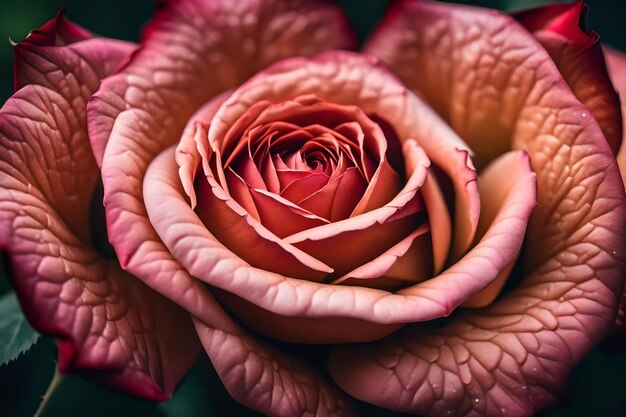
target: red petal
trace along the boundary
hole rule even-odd
[[[392,290],[406,286],[407,284],[420,282],[430,277],[432,272],[432,259],[429,229],[425,223],[398,243],[373,260],[355,269],[332,283],[347,285],[359,285],[371,288],[379,288]]]
[[[290,235],[313,227],[317,227],[330,222],[325,219],[317,216],[303,207],[296,205],[281,197],[263,190],[251,189],[250,192],[255,204],[258,209],[261,223],[280,238],[283,238]]]
[[[564,4],[555,4],[545,5],[534,8],[518,11],[512,15],[531,32],[536,32],[544,29],[558,34],[573,44],[578,50],[583,51],[591,47],[596,44],[599,38],[595,32],[587,31],[585,27],[585,16],[588,10],[588,6],[581,1]]]

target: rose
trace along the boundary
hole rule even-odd
[[[560,74],[543,47],[507,17],[478,9],[410,1],[397,1],[365,49],[386,61],[408,86],[416,88],[476,153],[483,209],[477,220],[476,173],[468,162],[469,149],[456,133],[390,72],[364,56],[335,52],[308,59],[293,59],[269,68],[223,98],[212,98],[278,58],[349,45],[345,23],[335,8],[322,3],[205,3],[193,0],[167,3],[146,31],[142,49],[98,88],[98,80],[113,72],[133,47],[95,38],[59,17],[17,47],[18,91],[2,109],[3,163],[2,213],[3,245],[13,267],[15,288],[33,325],[59,338],[61,370],[88,370],[108,384],[153,399],[165,399],[192,362],[199,346],[184,311],[191,313],[201,342],[233,397],[249,406],[272,415],[311,413],[354,414],[354,405],[308,364],[254,338],[225,314],[211,293],[250,326],[280,338],[337,341],[376,339],[407,323],[449,315],[460,303],[491,306],[471,312],[461,312],[438,330],[412,325],[376,343],[333,346],[329,366],[331,378],[351,395],[393,409],[436,415],[475,413],[525,415],[553,403],[569,369],[601,338],[612,318],[622,280],[624,197],[614,158],[596,121],[609,133],[620,121],[614,116],[604,119],[584,94],[586,108],[573,96],[561,74],[576,88],[567,63],[559,62]],[[342,115],[358,104],[352,114],[371,134],[376,163],[402,155],[407,187],[418,170],[441,183],[441,195],[454,202],[454,238],[446,232],[446,210],[432,210],[426,183],[411,190],[397,212],[423,200],[432,237],[427,243],[437,253],[437,235],[451,239],[453,249],[433,258],[434,269],[450,254],[444,273],[396,292],[312,282],[271,272],[289,266],[270,258],[268,270],[250,267],[242,258],[271,252],[246,251],[250,239],[266,239],[281,249],[291,243],[260,232],[226,243],[236,255],[209,234],[227,222],[203,218],[202,208],[213,208],[200,200],[196,217],[184,194],[221,199],[240,210],[215,181],[191,183],[197,165],[210,177],[228,173],[229,143],[247,144],[253,130],[235,135],[221,134],[236,124],[252,127],[240,117],[265,101],[289,104],[288,118],[300,114],[292,107],[341,106]],[[99,172],[89,158],[85,111],[88,98],[89,140],[101,170],[109,236],[123,266],[149,286],[142,284],[90,249],[88,219],[91,193]],[[517,257],[529,212],[535,203],[528,154],[537,177],[537,205],[527,230],[521,283],[492,305]],[[577,20],[549,19],[563,24],[562,43],[576,45],[571,33],[581,34]],[[334,123],[325,143],[355,144]],[[595,80],[596,97],[615,101],[609,84]],[[239,219],[238,230],[251,230],[254,204]],[[179,145],[180,180],[172,147],[189,121]],[[233,155],[238,175],[254,165]],[[312,33],[308,51],[292,43]],[[580,5],[569,6],[557,16],[580,14]],[[367,163],[356,157],[352,168],[364,170]],[[308,124],[295,130],[302,136],[315,128]],[[284,25],[296,12],[299,17],[287,31]],[[510,147],[527,150],[501,156]],[[396,135],[404,152],[392,147]],[[40,151],[47,148],[55,150],[53,158]],[[147,287],[178,303],[182,310]],[[393,250],[387,260],[402,255]]]

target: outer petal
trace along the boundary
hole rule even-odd
[[[326,49],[352,46],[352,37],[340,9],[323,1],[294,2],[283,0],[240,1],[222,0],[214,1],[182,0],[166,2],[146,31],[142,48],[122,71],[106,80],[99,91],[91,100],[89,110],[89,132],[97,160],[102,162],[109,235],[123,266],[141,278],[152,287],[184,306],[188,310],[202,319],[206,287],[181,270],[148,221],[142,195],[142,183],[148,165],[155,155],[179,138],[186,122],[195,110],[219,92],[239,83],[256,71],[274,60],[299,53],[308,54]],[[170,276],[176,274],[175,284]]]
[[[608,47],[604,47],[604,52],[606,59],[610,77],[619,93],[621,98],[621,107],[622,115],[626,115],[626,54]],[[612,341],[617,343],[622,346],[626,346],[626,290],[622,295],[618,310],[615,326],[610,337]],[[617,156],[617,160],[622,177],[622,181],[626,184],[626,150],[625,141],[622,141],[622,145]]]
[[[548,52],[556,64],[564,78],[578,99],[590,110],[591,114],[598,122],[613,152],[617,154],[622,138],[622,115],[620,111],[619,98],[608,76],[598,35],[585,29],[584,17],[588,6],[581,1],[572,3],[548,5],[518,12],[512,15],[528,29]]]
[[[23,43],[16,46],[20,82],[34,82],[22,88],[0,109],[0,247],[7,256],[15,288],[28,318],[39,331],[57,337],[59,349],[58,366],[62,372],[79,371],[111,386],[153,400],[165,400],[192,364],[199,348],[188,314],[120,269],[116,263],[103,258],[93,250],[89,228],[92,197],[99,175],[87,138],[85,106],[90,94],[98,88],[100,77],[120,63],[135,47],[126,43],[106,39],[88,38],[84,31],[59,16]],[[68,34],[80,34],[80,41],[59,47],[55,37],[72,41]]]
[[[266,415],[280,417],[321,416],[334,416],[343,417],[359,415],[356,405],[331,383],[321,377],[319,372],[309,364],[262,343],[239,327],[216,305],[209,324],[196,320],[195,325],[203,345],[222,381],[233,398],[249,407]]]
[[[596,122],[581,115],[587,110],[573,96],[546,52],[521,28],[508,17],[492,11],[415,1],[398,1],[384,28],[378,30],[377,44],[385,42],[401,75],[412,78],[413,71],[420,74],[425,95],[430,99],[433,86],[446,93],[437,104],[454,124],[474,142],[481,127],[480,112],[466,126],[457,119],[462,108],[480,110],[481,95],[494,93],[491,119],[499,122],[501,138],[510,133],[512,147],[527,149],[538,180],[538,204],[526,234],[529,244],[525,263],[527,274],[518,288],[491,307],[457,317],[438,330],[414,327],[380,344],[339,350],[331,361],[331,372],[342,388],[359,398],[390,408],[429,415],[526,416],[557,402],[569,371],[602,337],[613,317],[624,274],[626,202],[612,153]],[[476,93],[458,96],[450,94],[462,85],[454,83],[456,71],[465,72],[466,80],[473,80]],[[411,43],[399,45],[393,35],[400,30],[406,39],[407,24],[412,28]],[[496,72],[490,64],[484,71],[472,70],[481,59],[498,64]],[[410,62],[399,64],[399,47]],[[422,63],[439,69],[436,73],[419,67]],[[522,98],[519,86],[525,87],[529,93]],[[507,116],[510,108],[517,108],[512,119]],[[498,89],[489,88],[497,81],[503,82]],[[367,386],[359,381],[378,381]]]

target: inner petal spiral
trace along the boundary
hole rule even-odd
[[[295,205],[309,217],[317,217],[323,223],[340,221],[387,203],[401,189],[401,178],[387,162],[387,141],[380,127],[357,107],[340,105],[323,101],[312,95],[306,95],[280,103],[261,102],[252,106],[229,131],[220,149],[214,150],[222,155],[223,165],[214,164],[216,171],[224,171],[225,186],[243,207],[258,220],[262,221],[263,212],[270,210],[276,213],[275,207],[278,202],[295,210]],[[300,231],[282,227],[269,229],[281,237]]]
[[[425,206],[420,190],[426,179],[430,162],[418,145],[402,148],[393,129],[376,114],[370,115],[355,105],[333,103],[309,93],[276,101],[260,99],[250,105],[216,137],[208,132],[208,126],[224,122],[215,112],[229,108],[228,100],[208,104],[190,124],[191,128],[179,147],[180,157],[188,159],[192,165],[182,165],[184,172],[203,163],[205,178],[197,175],[190,196],[193,205],[198,195],[196,211],[210,231],[224,244],[253,266],[303,279],[339,284],[397,288],[428,277],[433,273],[431,236]],[[260,255],[270,248],[274,254],[291,261],[278,263]],[[190,178],[183,174],[183,183],[191,185]],[[404,163],[406,155],[414,161]],[[368,263],[367,274],[362,267]]]

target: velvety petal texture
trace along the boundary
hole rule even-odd
[[[475,151],[477,164],[481,169],[509,148],[526,150],[537,176],[537,203],[526,233],[527,248],[523,261],[523,278],[516,288],[489,307],[460,315],[438,329],[430,329],[426,326],[410,326],[379,343],[337,348],[330,361],[330,373],[344,390],[358,398],[394,410],[427,415],[528,416],[557,402],[570,369],[602,338],[614,314],[623,283],[625,232],[625,207],[624,195],[614,156],[597,122],[588,115],[589,110],[576,99],[547,53],[530,34],[509,16],[476,8],[412,0],[395,1],[386,18],[365,48],[388,63],[408,86],[418,89]]]
[[[58,337],[60,370],[82,372],[111,386],[153,400],[166,400],[203,347],[231,396],[246,406],[269,416],[359,415],[351,397],[396,411],[432,416],[529,416],[557,402],[570,369],[606,334],[623,293],[626,253],[626,197],[614,155],[621,157],[622,118],[595,34],[584,27],[585,6],[579,2],[529,10],[512,17],[494,11],[422,0],[395,0],[360,53],[344,51],[355,47],[355,37],[339,7],[330,0],[164,0],[143,33],[140,46],[99,38],[59,16],[16,46],[16,94],[0,109],[0,248],[6,253],[18,296],[35,328]],[[271,339],[295,343],[330,344],[327,373],[279,348]],[[120,262],[104,254],[94,228],[103,199],[108,237]],[[620,84],[623,57],[606,55],[614,83]]]
[[[197,301],[206,290],[175,263],[166,247],[161,244],[146,215],[141,186],[148,164],[162,149],[179,140],[187,120],[202,105],[220,92],[243,81],[248,76],[272,61],[295,54],[308,54],[329,48],[350,48],[353,44],[353,36],[340,9],[323,1],[308,2],[275,0],[230,2],[226,1],[207,2],[194,0],[166,1],[146,30],[142,42],[143,47],[123,70],[106,80],[91,100],[89,108],[89,130],[96,159],[102,161],[102,169],[109,236],[122,265],[159,291],[182,305],[201,319],[202,303]],[[162,266],[171,263],[179,277],[175,283],[171,280],[172,272]]]
[[[101,166],[109,237],[124,268],[139,277],[151,287],[175,301],[204,323],[210,322],[212,298],[206,286],[183,269],[161,242],[147,217],[142,186],[148,165],[162,150],[179,140],[188,120],[201,106],[224,90],[237,85],[254,73],[275,60],[295,55],[307,55],[327,49],[353,48],[355,39],[345,17],[338,7],[326,1],[290,1],[286,0],[230,1],[171,0],[160,3],[161,7],[145,31],[141,43],[142,47],[121,71],[105,80],[88,105],[89,133],[96,160]],[[176,231],[185,227],[186,219],[181,223],[177,221]],[[224,379],[227,385],[233,383],[231,379]],[[217,356],[211,356],[216,361],[222,360]]]
[[[16,46],[16,86],[20,88],[5,104],[0,111],[0,247],[6,256],[14,286],[26,315],[36,329],[57,338],[59,349],[58,366],[61,372],[80,372],[117,389],[149,399],[161,401],[169,398],[174,388],[192,364],[200,347],[188,314],[132,276],[121,270],[117,263],[102,256],[94,249],[93,222],[101,219],[91,218],[92,204],[100,204],[96,190],[99,173],[92,155],[87,134],[86,104],[91,94],[97,90],[101,79],[120,65],[137,48],[133,44],[95,37],[67,20],[60,14]]]
[[[269,345],[261,342],[238,326],[223,312],[214,311],[210,324],[196,320],[195,325],[205,350],[212,360],[218,374],[234,399],[266,415],[275,416],[335,416],[346,417],[359,415],[358,409],[354,401],[344,394],[332,383],[324,379],[319,372],[304,360],[292,357]]]
[[[605,46],[604,53],[610,76],[621,98],[621,107],[622,115],[626,115],[626,54],[615,49]],[[626,346],[626,289],[620,301],[614,329],[609,336],[610,341],[618,346],[622,347]],[[617,156],[617,160],[620,170],[623,182],[626,183],[626,147],[623,140]]]
[[[178,169],[171,156],[172,151],[166,151],[154,161],[144,183],[145,202],[152,224],[174,257],[194,276],[272,313],[276,338],[301,341],[301,333],[293,334],[287,330],[294,327],[285,322],[301,318],[300,329],[309,329],[307,341],[327,342],[371,340],[396,329],[398,324],[447,316],[459,305],[491,284],[515,258],[521,246],[528,217],[535,205],[535,178],[528,165],[513,193],[506,198],[482,239],[454,266],[437,276],[394,293],[360,286],[334,285],[306,281],[297,276],[285,276],[251,266],[222,244],[194,213],[181,186],[175,182]],[[467,166],[468,151],[454,151],[464,144],[416,95],[406,90],[391,73],[370,57],[344,52],[329,52],[310,59],[296,58],[279,63],[260,73],[231,94],[215,113],[208,131],[208,143],[217,144],[249,107],[246,103],[258,103],[265,100],[279,102],[313,92],[321,99],[343,105],[356,105],[367,114],[386,116],[402,142],[408,177],[405,188],[386,206],[347,220],[345,224],[365,225],[364,232],[380,219],[402,219],[403,208],[429,175],[425,148],[436,149],[435,142],[450,155],[459,155],[460,165],[449,164],[445,166],[459,183],[459,195],[474,198],[476,173]],[[339,221],[330,228],[325,225],[302,232],[313,242],[333,237],[345,222]],[[351,327],[333,325],[339,317],[360,322]],[[383,271],[389,259],[382,250],[376,262]],[[260,314],[239,316],[252,326]],[[444,163],[444,153],[434,150],[434,158]],[[286,243],[302,241],[294,237],[285,239]],[[402,250],[395,248],[394,253],[399,254]],[[308,326],[315,322],[314,330]]]
[[[565,80],[576,96],[590,111],[591,115],[599,124],[612,150],[616,155],[622,140],[622,115],[619,98],[608,75],[598,35],[594,32],[586,29],[585,18],[588,7],[585,3],[579,1],[565,4],[553,4],[517,12],[513,16],[531,32],[551,56]]]

